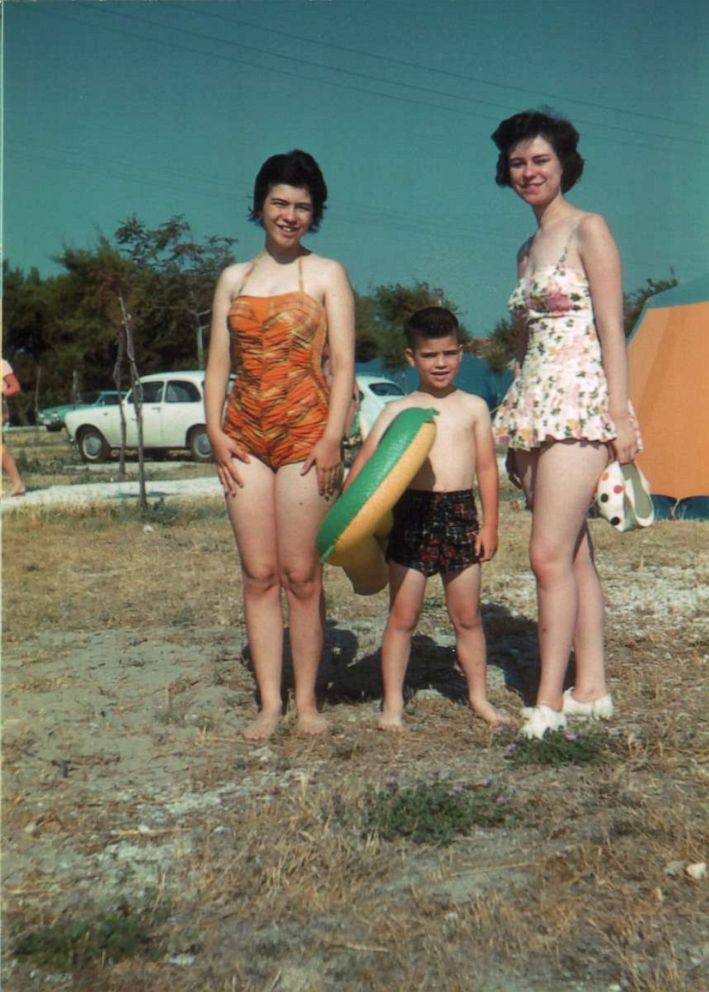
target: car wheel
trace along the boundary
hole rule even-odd
[[[197,462],[208,462],[212,461],[212,450],[205,426],[201,425],[191,429],[188,436],[188,446],[192,459]]]
[[[62,430],[64,426],[63,420],[56,422],[51,422],[45,425],[48,432],[58,432]]]
[[[107,460],[110,454],[110,447],[101,433],[96,429],[92,427],[86,427],[81,432],[78,441],[79,452],[84,462],[93,463]]]

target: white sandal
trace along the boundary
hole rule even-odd
[[[545,705],[539,705],[532,708],[527,708],[523,713],[527,718],[519,733],[524,737],[541,739],[547,731],[555,731],[563,729],[566,725],[566,718],[563,712],[555,710]]]
[[[610,693],[590,702],[581,702],[573,696],[573,688],[569,688],[563,693],[562,712],[567,715],[595,719],[607,720],[611,719],[614,713],[614,706]]]

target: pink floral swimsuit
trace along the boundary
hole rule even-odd
[[[530,450],[552,440],[585,440],[607,442],[614,438],[616,432],[608,411],[608,392],[588,282],[585,273],[566,265],[568,243],[556,265],[544,267],[521,278],[507,304],[513,315],[527,321],[528,343],[520,374],[511,385],[494,417],[494,430],[500,442],[516,449]]]

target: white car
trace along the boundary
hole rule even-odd
[[[212,452],[206,429],[203,401],[204,371],[182,371],[147,375],[140,378],[142,391],[143,443],[145,449],[161,450],[172,449],[188,449],[193,460],[200,462],[211,461]],[[131,390],[120,400],[120,405],[83,407],[69,412],[65,418],[65,425],[71,441],[77,444],[82,459],[86,462],[100,462],[109,458],[112,450],[121,447],[121,407],[124,413],[126,424],[126,447],[135,449],[138,444],[137,417]]]
[[[365,374],[357,374],[356,379],[359,395],[359,409],[358,413],[359,425],[359,430],[363,439],[367,436],[379,414],[389,402],[402,398],[405,394],[401,387],[392,380],[383,375]]]

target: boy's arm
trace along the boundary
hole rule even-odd
[[[495,555],[498,545],[499,493],[499,483],[496,453],[489,412],[483,400],[483,407],[474,424],[475,458],[475,465],[483,519],[483,523],[476,541],[476,549],[483,561],[488,561]]]
[[[343,486],[343,491],[349,487],[376,450],[383,434],[400,409],[398,402],[391,402],[383,409],[377,418],[371,430],[365,439],[349,470]]]

